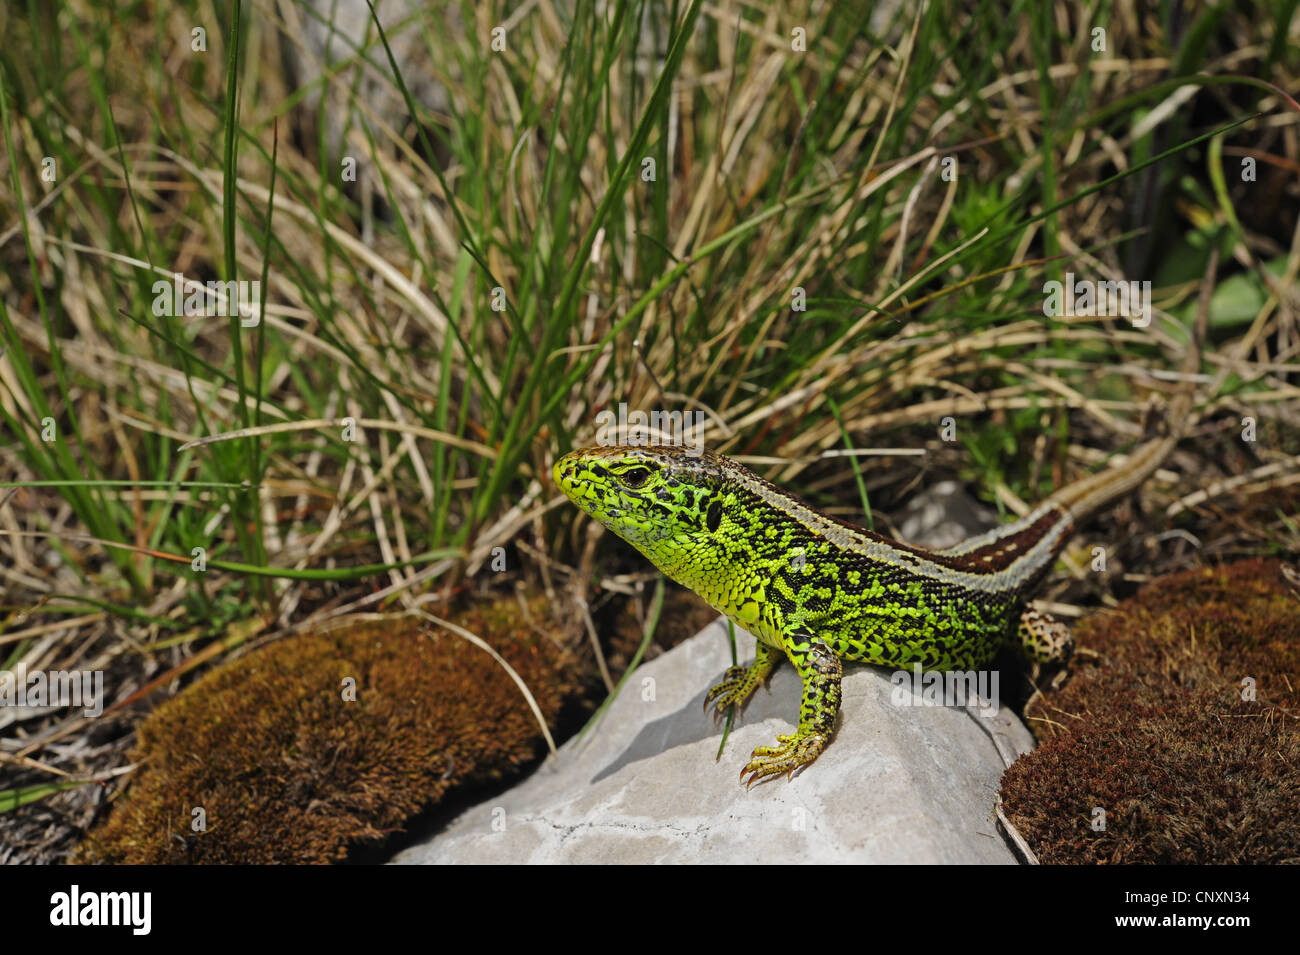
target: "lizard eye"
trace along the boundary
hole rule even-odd
[[[620,477],[621,481],[628,487],[633,488],[638,488],[644,485],[650,476],[650,472],[647,468],[637,467],[624,472]]]

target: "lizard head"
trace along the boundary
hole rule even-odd
[[[688,453],[685,449],[672,447],[598,447],[573,451],[556,461],[552,474],[559,489],[589,515],[640,550],[665,572],[673,575],[686,555],[713,536],[722,521],[727,496],[724,491],[724,467],[719,458],[710,452]]]

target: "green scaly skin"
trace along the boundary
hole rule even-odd
[[[666,575],[691,589],[758,640],[754,664],[731,668],[707,697],[721,711],[745,703],[784,656],[795,666],[803,685],[797,732],[779,737],[777,746],[758,748],[740,774],[754,780],[799,771],[824,751],[837,721],[843,660],[903,668],[919,663],[926,670],[975,670],[987,665],[1003,645],[1017,645],[1030,659],[1042,662],[1067,658],[1072,644],[1064,626],[1029,606],[1030,596],[1064,546],[1077,523],[1143,482],[1169,454],[1179,437],[1175,432],[1137,447],[1120,467],[1088,477],[1058,492],[1024,518],[950,549],[936,552],[904,544],[826,516],[724,456],[668,447],[606,447],[573,451],[558,460],[552,472],[557,485],[574,503],[643,553]],[[1190,408],[1190,391],[1176,398],[1167,420],[1184,422]]]

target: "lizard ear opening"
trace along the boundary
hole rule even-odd
[[[709,532],[713,533],[717,531],[721,521],[722,513],[722,508],[721,501],[716,498],[710,504],[706,514],[706,526]]]

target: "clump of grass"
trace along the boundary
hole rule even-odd
[[[1166,576],[1120,604],[1115,613],[1092,617],[1079,627],[1080,643],[1100,655],[1100,662],[1080,662],[1068,683],[1027,714],[1044,742],[1008,769],[1001,782],[1005,812],[1043,863],[1261,864],[1300,861],[1300,824],[1294,811],[1300,796],[1300,594],[1300,576],[1277,561],[1258,559]]]
[[[516,682],[488,653],[457,635],[412,618],[396,618],[297,636],[251,653],[209,675],[158,708],[139,727],[139,743],[131,758],[141,766],[103,824],[80,846],[77,861],[100,863],[317,863],[344,860],[349,850],[383,841],[411,817],[466,789],[518,776],[544,750],[542,729]],[[522,605],[513,599],[475,606],[455,619],[457,626],[488,637],[527,686],[547,724],[555,727],[565,704],[574,700],[581,684],[549,621],[543,598]],[[195,810],[203,812],[204,831],[194,831]]]

